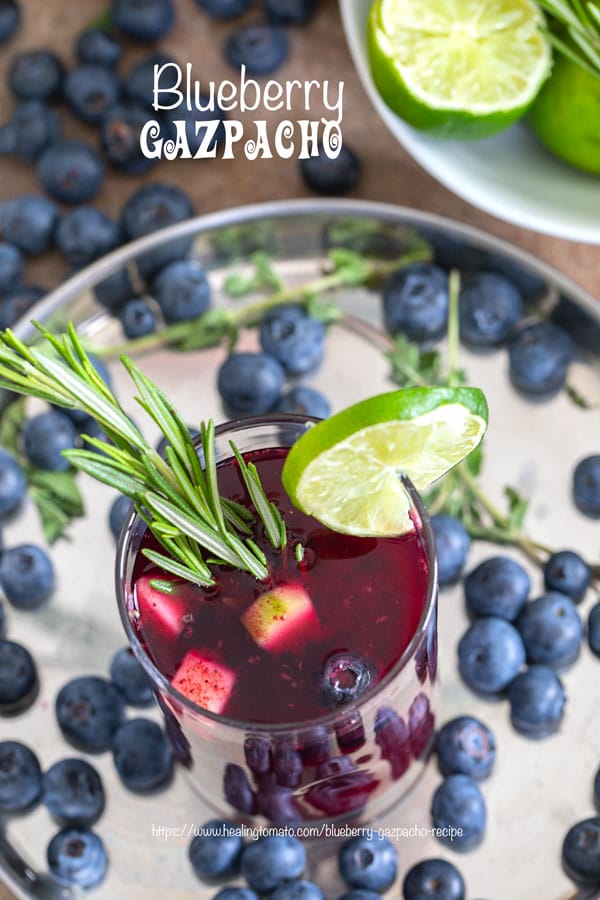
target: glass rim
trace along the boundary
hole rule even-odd
[[[425,601],[417,627],[400,657],[380,681],[353,703],[310,719],[281,723],[256,722],[226,716],[201,707],[177,690],[151,659],[142,644],[128,613],[127,592],[127,568],[131,538],[136,536],[144,521],[133,509],[121,529],[116,552],[115,573],[117,607],[131,648],[150,680],[166,696],[195,717],[252,734],[281,734],[293,731],[303,731],[320,726],[332,726],[339,721],[340,715],[359,710],[387,687],[406,667],[416,654],[416,650],[432,619],[437,593],[437,562],[434,533],[429,514],[417,490],[408,477],[401,474],[401,480],[412,504],[418,514],[425,542],[429,566]],[[241,432],[264,426],[316,424],[320,420],[314,417],[292,414],[274,413],[228,420],[215,427],[215,437]]]

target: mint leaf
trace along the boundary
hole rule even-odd
[[[306,311],[308,315],[327,324],[337,321],[341,318],[342,313],[334,299],[328,299],[315,295],[311,295],[308,299],[305,305]]]
[[[242,297],[250,293],[272,290],[277,291],[282,290],[283,284],[281,279],[274,270],[269,255],[260,251],[256,251],[251,258],[254,269],[248,274],[237,272],[231,273],[225,280],[223,287],[224,293],[233,298]]]
[[[27,467],[25,471],[29,485],[30,495],[36,506],[39,514],[45,539],[51,545],[61,537],[65,536],[66,529],[74,518],[82,517],[85,511],[83,501],[77,483],[77,474],[74,470],[65,472],[53,472]]]

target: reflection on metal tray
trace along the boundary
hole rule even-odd
[[[508,273],[523,290],[529,311],[541,310],[571,332],[579,352],[569,377],[575,390],[597,404],[600,399],[600,305],[565,277],[517,249],[473,229],[423,213],[370,203],[298,201],[229,211],[194,220],[121,249],[71,279],[37,306],[34,316],[59,330],[71,319],[96,342],[120,341],[120,327],[94,303],[92,287],[125,265],[139,281],[137,262],[164,250],[169,241],[182,243],[208,267],[216,303],[226,303],[221,287],[226,272],[243,267],[255,250],[268,251],[286,284],[296,284],[320,274],[327,247],[340,245],[390,259],[423,236],[433,244],[439,265],[470,270],[485,268]],[[401,877],[416,860],[440,854],[458,863],[472,897],[559,900],[574,896],[573,886],[560,869],[561,840],[571,823],[592,813],[592,781],[600,759],[598,663],[585,646],[575,667],[563,676],[570,702],[561,733],[543,742],[530,742],[511,731],[506,704],[478,700],[460,683],[455,666],[456,643],[467,623],[460,587],[440,596],[440,655],[443,718],[468,712],[479,716],[495,730],[499,746],[496,772],[482,785],[490,817],[484,846],[458,858],[428,835],[430,797],[439,779],[433,761],[409,798],[380,824],[398,832]],[[40,698],[24,716],[2,720],[2,736],[20,739],[34,747],[44,767],[73,752],[60,737],[52,706],[58,688],[70,677],[86,673],[106,675],[110,656],[124,641],[113,595],[114,546],[106,518],[114,495],[106,487],[81,479],[88,514],[72,528],[72,541],[59,543],[52,551],[59,579],[56,594],[47,606],[32,615],[9,609],[9,635],[31,647],[41,672]],[[531,499],[527,525],[537,538],[557,548],[574,545],[590,558],[598,556],[598,526],[576,513],[570,500],[570,476],[574,463],[585,454],[599,452],[597,411],[579,408],[564,393],[545,404],[532,404],[516,394],[508,384],[506,351],[479,355],[462,350],[460,363],[488,395],[491,411],[483,477],[487,491],[501,503],[503,487],[510,483]],[[96,827],[105,841],[110,859],[109,875],[93,895],[100,900],[211,897],[217,889],[199,886],[186,857],[190,834],[210,815],[190,792],[179,773],[168,791],[148,797],[133,796],[119,784],[109,753],[93,758],[107,787],[107,809]],[[328,395],[334,409],[391,387],[379,297],[375,291],[350,289],[336,294],[347,318],[329,328],[325,363],[309,380]],[[225,418],[215,390],[215,372],[226,351],[219,347],[185,354],[162,349],[144,355],[143,368],[173,396],[190,424],[207,417]],[[0,860],[8,882],[19,896],[47,898],[76,896],[45,878],[45,847],[55,827],[42,806],[0,832]],[[321,838],[310,845],[310,876],[318,880],[332,899],[343,893],[329,839]],[[6,532],[7,543],[41,540],[36,516],[30,507]],[[123,405],[138,419],[129,384],[118,364],[110,366]],[[498,550],[480,543],[471,549],[469,567]],[[249,330],[240,337],[242,347],[257,347],[256,335]],[[530,567],[534,596],[543,590],[541,575]],[[34,334],[28,323],[20,323],[19,334],[29,339]]]

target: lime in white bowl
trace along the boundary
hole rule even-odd
[[[348,44],[359,75],[377,112],[406,150],[433,176],[452,191],[483,210],[505,220],[540,232],[587,243],[600,243],[600,178],[576,170],[550,155],[521,121],[493,137],[472,141],[457,141],[435,138],[413,128],[397,116],[382,99],[373,81],[367,54],[367,22],[372,0],[340,0],[340,7]]]

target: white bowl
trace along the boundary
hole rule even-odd
[[[435,178],[455,193],[481,209],[504,220],[544,233],[581,242],[600,243],[600,178],[575,170],[551,156],[520,123],[493,137],[481,140],[459,142],[432,138],[412,128],[393,113],[381,98],[371,77],[366,48],[366,23],[371,0],[339,0],[342,19],[349,48],[362,83],[380,116],[405,149]]]

